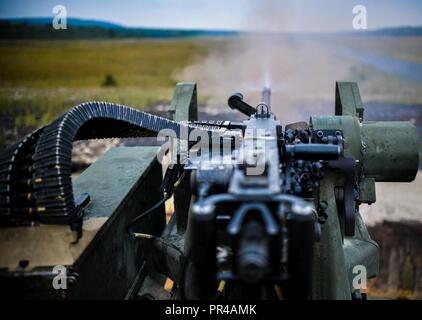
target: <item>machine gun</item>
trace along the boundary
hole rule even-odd
[[[168,135],[176,144],[176,161],[169,166],[157,194],[163,194],[162,199],[131,221],[125,216],[107,237],[113,246],[120,242],[138,252],[129,239],[144,239],[142,259],[134,259],[126,249],[122,251],[131,262],[143,270],[139,261],[146,261],[147,271],[137,275],[131,288],[139,288],[137,297],[161,298],[162,283],[154,280],[159,273],[174,280],[173,297],[182,299],[247,298],[270,299],[348,299],[362,296],[358,288],[353,286],[354,266],[363,266],[366,271],[365,279],[376,276],[378,269],[378,245],[371,239],[359,213],[359,204],[375,202],[375,181],[413,181],[418,168],[419,149],[415,126],[407,122],[366,122],[358,88],[355,83],[339,82],[336,86],[335,116],[311,116],[309,123],[301,122],[285,125],[271,111],[271,90],[264,87],[261,102],[255,107],[246,103],[239,92],[228,99],[228,106],[249,117],[241,123],[226,121],[173,121],[120,105],[101,102],[92,102],[79,105],[49,125],[34,131],[0,156],[0,226],[9,229],[17,226],[28,228],[41,224],[68,225],[77,233],[77,239],[83,236],[82,228],[86,206],[90,198],[89,190],[78,197],[74,197],[71,176],[72,141],[95,138],[156,136],[164,129],[174,133]],[[165,229],[153,225],[151,231],[143,219],[154,215],[172,194],[175,200],[175,213]],[[90,270],[79,261],[75,269],[80,283],[75,290],[77,296],[101,287],[101,282],[92,283],[82,276]],[[18,274],[5,272],[0,279],[16,279]],[[92,197],[94,207],[99,204],[95,197],[102,197],[100,192]],[[196,86],[188,86],[191,94],[196,97]],[[135,203],[138,199],[129,199],[124,203]],[[108,287],[98,291],[101,297]],[[101,259],[100,253],[91,256]]]
[[[212,299],[218,297],[244,299],[336,299],[365,298],[365,288],[353,287],[354,268],[361,265],[366,271],[365,278],[375,277],[378,271],[378,245],[371,239],[359,212],[359,204],[375,202],[375,181],[412,181],[417,171],[418,163],[418,144],[414,126],[404,122],[363,122],[363,110],[357,85],[353,83],[338,83],[336,89],[336,116],[312,117],[310,123],[301,122],[288,125],[283,129],[282,124],[271,111],[270,88],[263,88],[261,102],[255,108],[246,103],[239,92],[228,99],[228,106],[249,117],[240,124],[231,124],[231,130],[241,130],[241,143],[227,143],[218,151],[220,162],[206,150],[198,156],[190,156],[183,170],[191,176],[190,189],[194,195],[187,220],[187,231],[183,234],[184,244],[183,263],[178,266],[171,264],[165,269],[179,285],[179,297],[190,299]]]
[[[375,181],[413,181],[418,165],[418,144],[413,124],[400,122],[363,122],[363,111],[357,86],[352,83],[339,83],[336,88],[336,117],[312,117],[309,125],[304,122],[287,125],[284,129],[271,111],[270,88],[263,88],[261,102],[254,108],[245,102],[239,92],[229,98],[228,105],[249,117],[240,127],[243,139],[240,145],[228,154],[232,162],[216,163],[209,155],[190,159],[184,170],[190,172],[195,196],[188,219],[185,248],[187,257],[186,270],[182,271],[186,289],[183,295],[189,298],[211,299],[215,297],[218,286],[225,285],[224,296],[228,298],[289,299],[328,298],[362,298],[366,295],[353,286],[353,267],[364,266],[368,277],[374,277],[378,271],[378,246],[370,237],[359,213],[359,204],[375,202]],[[325,269],[337,274],[321,276]]]
[[[317,210],[312,199],[316,199],[320,180],[323,176],[324,165],[343,156],[343,142],[340,130],[335,136],[330,138],[330,143],[318,143],[312,140],[311,131],[307,127],[283,130],[280,122],[271,111],[270,102],[270,88],[264,88],[262,95],[262,102],[255,108],[244,102],[241,94],[235,94],[229,98],[228,105],[250,117],[242,123],[243,139],[239,148],[231,152],[232,163],[225,164],[215,163],[214,157],[201,157],[192,160],[184,169],[191,171],[197,196],[193,205],[188,224],[188,279],[189,297],[198,298],[211,298],[215,295],[216,281],[224,281],[231,291],[241,286],[244,292],[240,297],[276,298],[274,286],[282,290],[287,298],[306,298],[309,292],[312,270],[313,245],[320,233]]]

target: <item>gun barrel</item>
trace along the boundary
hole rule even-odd
[[[261,99],[269,108],[270,110],[271,106],[271,89],[268,87],[264,87],[262,91],[262,99]]]

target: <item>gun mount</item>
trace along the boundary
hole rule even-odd
[[[47,126],[37,130],[7,150],[0,158],[1,246],[15,247],[22,254],[2,255],[0,280],[12,287],[20,283],[18,294],[34,295],[26,290],[33,279],[51,279],[50,261],[43,264],[41,257],[42,272],[31,261],[34,256],[25,251],[25,246],[48,248],[48,244],[33,244],[48,232],[45,225],[59,226],[62,233],[69,228],[77,232],[77,240],[68,243],[78,253],[60,263],[72,270],[72,286],[63,297],[98,297],[171,298],[163,288],[163,279],[167,277],[174,281],[172,297],[181,299],[248,298],[271,299],[348,299],[361,297],[359,290],[352,285],[353,269],[356,265],[365,266],[368,277],[375,277],[378,271],[378,246],[370,237],[359,213],[359,204],[375,202],[375,181],[413,181],[418,168],[419,152],[415,126],[406,122],[366,122],[358,88],[355,83],[339,82],[336,86],[335,116],[312,116],[310,121],[284,125],[271,111],[271,90],[264,87],[261,103],[254,107],[245,102],[242,93],[229,97],[228,105],[249,117],[241,123],[226,121],[196,121],[196,86],[192,84],[178,84],[172,104],[170,120],[112,103],[94,102],[80,105]],[[120,184],[106,179],[99,193],[95,182],[105,165],[95,163],[73,185],[71,177],[71,154],[73,141],[94,138],[155,136],[163,130],[172,143],[168,153],[177,159],[169,165],[162,181],[158,170],[161,166],[154,158],[139,151],[139,161],[127,154],[122,158],[117,154],[109,156],[110,170],[118,162]],[[116,260],[128,262],[125,266],[112,262],[101,273],[112,278],[117,273],[126,275],[124,280],[106,283],[89,271],[92,264],[103,261],[111,247],[116,253]],[[111,212],[93,235],[83,229],[101,212]],[[174,194],[175,212],[166,226],[164,220],[163,203]],[[133,180],[133,167],[143,162],[139,180]],[[49,281],[38,281],[38,290],[51,291]],[[10,242],[16,232],[24,236],[17,244]],[[127,185],[131,188],[117,196],[119,186]],[[21,263],[29,256],[32,269]],[[120,148],[122,153],[130,153],[130,148]],[[55,246],[56,251],[68,249]]]

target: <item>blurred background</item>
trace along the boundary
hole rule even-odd
[[[264,85],[271,85],[273,109],[283,124],[309,119],[311,114],[334,114],[335,80],[358,81],[364,105],[366,120],[404,120],[414,122],[422,142],[422,2],[415,0],[378,0],[364,1],[304,0],[288,1],[260,0],[204,1],[200,0],[86,1],[32,1],[28,0],[0,1],[0,151],[39,126],[45,125],[75,105],[88,100],[103,100],[120,103],[159,114],[166,113],[175,84],[180,81],[197,81],[201,118],[233,119],[239,115],[231,113],[225,102],[231,94],[240,90],[251,104],[258,103],[260,91]],[[381,246],[381,275],[370,283],[369,293],[380,298],[422,299],[422,176],[420,172],[412,184],[377,183],[377,202],[371,206],[361,207],[363,216],[373,237]],[[118,144],[135,145],[137,141],[112,139],[105,141],[77,142],[74,149],[74,164],[77,171],[83,169],[110,147]],[[367,29],[357,30],[352,25],[357,14],[352,11],[356,5],[364,5]],[[57,13],[54,8],[61,4],[62,19],[66,18],[66,29],[53,29],[53,20]]]

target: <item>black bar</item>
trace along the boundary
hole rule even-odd
[[[298,144],[294,145],[285,145],[285,153],[286,157],[291,158],[309,160],[333,160],[338,159],[341,153],[340,146],[336,145],[326,144]]]

